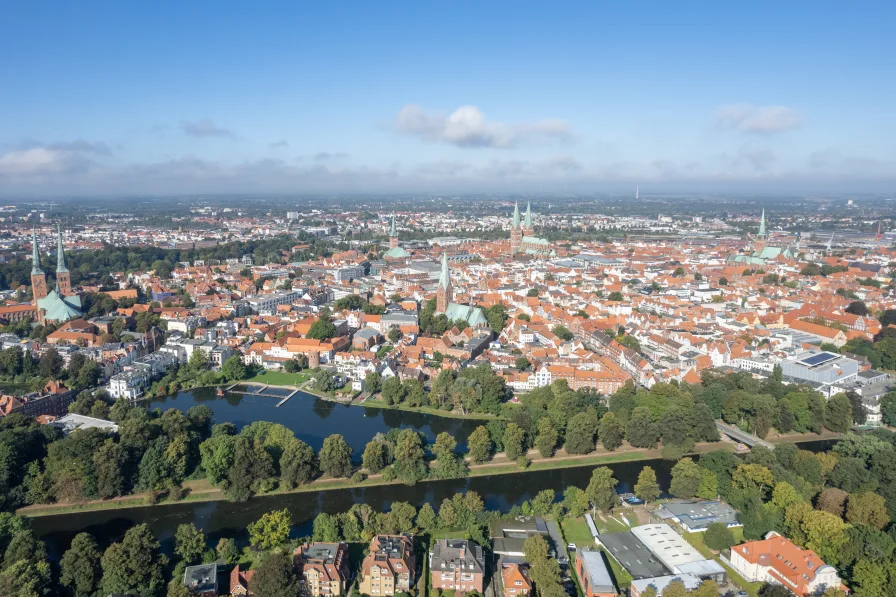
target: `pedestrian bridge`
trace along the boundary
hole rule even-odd
[[[774,451],[775,445],[756,436],[720,421],[716,421],[716,428],[723,434],[734,440],[744,444],[752,448],[757,445],[760,445]]]

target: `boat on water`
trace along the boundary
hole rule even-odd
[[[216,393],[217,396],[219,397],[223,397],[225,394],[224,390],[220,387],[218,387]]]

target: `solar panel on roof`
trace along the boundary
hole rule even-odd
[[[838,358],[838,355],[831,354],[826,352],[813,355],[802,360],[801,362],[811,367],[819,365]]]

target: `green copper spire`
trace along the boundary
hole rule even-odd
[[[518,207],[518,201],[515,205],[513,216],[512,227],[514,229],[518,229],[520,226],[520,215]]]
[[[766,236],[766,225],[765,214],[765,210],[763,207],[761,218],[758,234],[760,236]]]
[[[63,243],[61,233],[61,228],[57,224],[57,266],[56,273],[64,273],[68,271],[65,265],[64,256]]]
[[[527,208],[524,221],[526,229],[532,229],[531,207],[531,203],[527,201]]]
[[[391,217],[390,237],[396,237],[395,218],[394,211]]]
[[[31,275],[40,275],[44,273],[40,265],[40,256],[38,247],[37,242],[36,233],[36,229],[33,228],[32,239],[32,256],[33,262]]]
[[[447,253],[443,253],[442,262],[441,272],[439,280],[439,287],[443,288],[447,288],[450,283],[450,272],[447,257]]]

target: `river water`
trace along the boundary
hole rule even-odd
[[[328,490],[253,498],[245,503],[215,502],[191,503],[56,515],[35,518],[32,522],[36,534],[44,538],[56,556],[66,549],[78,532],[90,532],[103,546],[120,539],[135,524],[147,523],[166,548],[170,550],[177,525],[191,522],[205,531],[212,546],[222,536],[245,536],[246,526],[270,510],[288,508],[292,516],[295,535],[310,534],[312,521],[321,512],[334,514],[348,510],[354,503],[365,503],[380,511],[388,510],[392,501],[406,501],[418,508],[428,501],[436,510],[443,499],[472,489],[481,495],[487,508],[504,510],[531,498],[541,490],[552,489],[559,495],[569,486],[586,487],[595,465],[420,483],[414,486],[390,485],[363,488]],[[273,407],[280,398],[230,395],[217,398],[213,390],[195,390],[152,402],[151,407],[187,409],[196,404],[206,404],[214,411],[216,422],[230,421],[241,427],[258,419],[283,423],[315,449],[319,449],[325,436],[341,432],[355,449],[357,457],[374,434],[398,427],[410,427],[423,432],[431,439],[439,432],[448,431],[461,442],[481,423],[407,412],[335,404],[307,394],[296,396],[279,408]],[[657,459],[652,460],[606,464],[619,482],[618,492],[630,491],[643,466],[652,466],[662,489],[668,488],[671,469],[675,462]],[[801,447],[815,451],[830,448],[832,441],[805,442]]]

